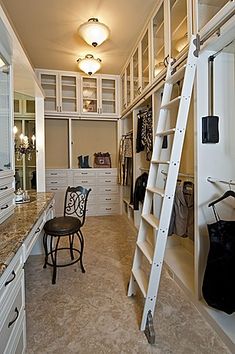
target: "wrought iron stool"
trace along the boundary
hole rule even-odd
[[[65,194],[64,211],[64,216],[55,218],[47,221],[44,226],[44,233],[43,242],[45,253],[44,269],[48,265],[53,267],[52,285],[56,283],[56,275],[57,267],[63,267],[68,266],[80,261],[81,270],[84,274],[85,271],[82,260],[84,247],[84,238],[81,229],[85,221],[87,200],[91,189],[86,189],[80,186],[76,187],[68,187]],[[71,261],[64,264],[57,264],[57,257],[60,250],[69,250]],[[59,247],[60,239],[64,239],[67,236],[69,244],[68,247]],[[75,243],[76,236],[80,247],[76,248]],[[50,255],[51,262],[47,261]],[[75,252],[78,257],[73,257]]]

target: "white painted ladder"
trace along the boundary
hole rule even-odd
[[[148,340],[152,345],[155,341],[155,335],[152,320],[155,308],[167,239],[179,169],[190,104],[199,52],[199,36],[192,36],[189,47],[186,64],[177,69],[177,67],[173,68],[174,63],[172,59],[168,66],[158,121],[148,179],[137,240],[131,276],[128,288],[128,296],[133,296],[136,292],[136,286],[138,286],[144,296],[145,300],[140,330],[145,331]],[[165,159],[163,157],[162,145],[164,136],[172,137],[169,158]],[[159,169],[163,164],[168,170],[164,190],[159,183]],[[180,96],[172,99],[173,85],[183,79],[183,83]],[[175,108],[178,104],[178,109],[175,127],[169,127],[170,111]],[[149,239],[149,228],[152,232],[152,240]]]

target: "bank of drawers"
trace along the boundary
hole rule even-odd
[[[91,169],[61,170],[46,170],[46,185],[47,191],[55,192],[55,198],[56,202],[55,207],[56,215],[58,216],[63,214],[63,207],[65,192],[67,186],[82,186],[86,188],[92,188],[88,199],[87,210],[87,215],[95,215],[116,214],[120,214],[120,206],[119,187],[117,184],[117,168],[103,169],[97,169],[89,168]]]
[[[13,171],[1,171],[0,174],[0,224],[8,218],[13,212],[15,207],[14,198],[14,191],[13,182],[14,180],[13,175]]]
[[[17,353],[16,349],[20,349],[19,353],[23,353],[25,348],[25,305],[24,282],[23,256],[21,247],[0,279],[0,315],[0,354],[13,353]]]

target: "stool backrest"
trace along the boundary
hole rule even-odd
[[[83,225],[85,221],[86,212],[86,208],[89,192],[90,194],[91,189],[87,189],[80,186],[76,187],[68,187],[66,191],[65,197],[64,208],[64,216],[71,216],[78,217],[81,222],[81,226]]]

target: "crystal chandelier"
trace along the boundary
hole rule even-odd
[[[26,158],[30,161],[32,158],[32,153],[34,153],[36,149],[35,144],[36,138],[34,134],[32,136],[30,142],[28,137],[22,133],[20,134],[18,139],[16,137],[16,132],[17,134],[18,130],[16,126],[14,126],[13,131],[14,137],[16,158],[18,162],[19,161],[22,160],[24,155],[28,157]],[[19,139],[19,142],[18,144],[18,141]]]

